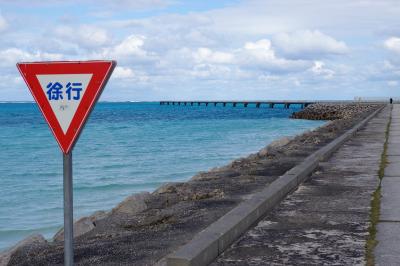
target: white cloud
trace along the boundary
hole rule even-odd
[[[149,10],[163,8],[173,3],[173,1],[167,0],[116,0],[112,1],[106,0],[72,0],[67,2],[72,5],[88,5],[101,6],[107,9],[111,8],[120,10],[121,9],[125,9],[128,7],[132,10]],[[24,7],[37,6],[41,7],[52,6],[56,4],[66,4],[65,0],[45,0],[37,1],[15,0],[11,0],[16,4],[23,5]]]
[[[384,45],[385,48],[389,50],[400,54],[400,38],[396,37],[392,37],[385,40]]]
[[[387,82],[388,86],[393,87],[395,87],[399,85],[399,82],[395,80],[391,80]]]
[[[301,82],[296,78],[291,79],[293,80],[293,84],[298,87],[301,86]]]
[[[385,58],[384,50],[374,44],[382,41],[379,36],[394,36],[386,40],[384,47],[395,52],[400,34],[398,27],[399,8],[396,0],[353,0],[321,1],[299,0],[295,2],[287,0],[260,0],[242,1],[226,4],[215,4],[210,7],[188,4],[184,1],[164,0],[143,0],[133,1],[125,0],[107,1],[83,0],[79,2],[84,13],[50,13],[53,7],[62,8],[68,11],[77,1],[46,0],[38,1],[17,0],[8,2],[6,22],[13,30],[5,30],[0,20],[0,70],[5,75],[16,75],[15,62],[60,59],[82,60],[87,59],[114,59],[118,61],[118,66],[113,74],[115,90],[111,91],[115,99],[127,96],[119,93],[118,88],[122,87],[136,96],[161,98],[166,97],[195,97],[199,95],[212,98],[216,95],[237,97],[268,98],[271,94],[278,97],[314,97],[314,92],[320,91],[323,97],[330,97],[321,89],[329,87],[336,97],[346,97],[354,92],[353,88],[358,87],[359,91],[367,93],[375,87],[384,91],[390,81],[400,81],[400,58],[392,55],[384,67],[381,61],[374,71],[368,71],[367,67]],[[28,8],[34,6],[29,14],[19,11],[22,4]],[[141,83],[142,94],[138,93],[138,87],[132,88],[132,82]],[[129,7],[129,15],[115,11]],[[154,88],[159,89],[160,95],[150,94]],[[52,8],[40,10],[36,7],[47,5]],[[174,7],[159,12],[166,4]],[[279,94],[286,89],[287,95]],[[43,16],[47,11],[50,16]],[[334,78],[334,82],[327,81]]]
[[[20,49],[14,48],[8,48],[10,49],[1,50],[0,53],[0,66],[14,67],[17,62],[24,61],[39,61],[60,60],[64,57],[60,54],[57,54],[47,53],[39,51],[32,53]]]
[[[191,76],[199,78],[207,78],[224,77],[225,79],[229,78],[230,74],[231,74],[231,70],[229,67],[225,66],[208,64],[198,64],[190,71],[189,72]]]
[[[288,60],[284,58],[277,57],[273,48],[270,40],[266,39],[262,39],[255,42],[246,42],[243,48],[239,52],[239,63],[249,68],[258,68],[264,71],[268,71],[272,73],[287,72],[295,72],[307,69],[310,65],[310,63],[302,60]]]
[[[110,42],[110,38],[105,30],[91,25],[82,25],[78,27],[60,26],[55,29],[56,36],[60,37],[69,42],[75,42],[80,44],[85,47],[89,48],[102,46],[105,44]]]
[[[265,74],[267,75],[263,74],[262,74],[257,77],[257,78],[262,81],[267,82],[279,81],[280,79],[280,77],[275,75]]]
[[[118,66],[114,69],[112,77],[118,79],[132,78],[134,77],[134,73],[132,69],[127,67],[120,67]]]
[[[383,68],[387,70],[392,70],[396,68],[394,64],[388,60],[384,60],[383,63]]]
[[[1,14],[0,12],[0,32],[4,31],[8,26],[8,24],[6,20]]]
[[[123,56],[133,55],[140,56],[144,56],[147,54],[146,53],[142,48],[144,44],[144,39],[146,39],[142,36],[140,36],[131,35],[126,38],[120,43],[111,49],[110,53],[118,57]]]
[[[91,57],[94,58],[101,58],[116,59],[124,64],[128,63],[141,64],[148,63],[153,61],[157,59],[155,53],[148,51],[144,49],[145,39],[147,39],[143,36],[133,35],[129,35],[124,39],[120,42],[112,46],[103,48],[99,51],[94,52]]]
[[[381,73],[381,75],[385,75],[386,76],[391,75],[397,78],[400,77],[400,62],[391,61],[387,60],[384,60],[382,64],[378,64],[375,68],[376,72]]]
[[[117,66],[114,70],[112,77],[112,79],[119,80],[121,81],[120,85],[123,85],[123,87],[127,87],[131,86],[127,82],[131,81],[140,82],[146,82],[150,79],[149,78],[144,72],[136,71],[135,72],[130,68],[129,67],[125,67]]]
[[[206,63],[204,62],[211,63],[222,64],[226,63],[230,63],[232,62],[234,57],[233,54],[229,53],[216,51],[212,51],[211,49],[202,47],[204,48],[198,48],[193,54],[194,60],[198,63]]]
[[[273,43],[284,55],[295,58],[314,59],[324,57],[328,55],[334,55],[343,54],[347,53],[349,49],[345,43],[341,41],[336,40],[330,36],[324,34],[317,30],[313,31],[309,30],[303,30],[301,31],[297,31],[289,34],[287,33],[281,33],[276,35],[273,39]]]
[[[105,0],[104,3],[107,4],[113,5],[115,7],[119,8],[119,9],[128,7],[141,10],[146,9],[162,8],[167,6],[171,4],[171,1],[161,0],[134,0],[136,1],[128,0],[117,0],[111,1]],[[96,0],[98,1],[94,1],[96,4],[100,1]]]
[[[236,35],[252,35],[273,34],[285,32],[291,32],[303,29],[327,29],[331,32],[349,34],[349,32],[359,34],[375,32],[384,30],[392,27],[398,30],[398,17],[400,13],[399,4],[397,0],[352,0],[321,1],[299,0],[294,1],[286,0],[254,0],[250,1],[241,1],[239,4],[209,12],[215,22],[215,27],[222,32],[234,33]]]
[[[336,73],[332,70],[325,67],[325,63],[321,61],[315,61],[313,67],[310,69],[314,74],[322,76],[326,79],[332,79],[335,74]]]
[[[276,56],[270,40],[266,39],[262,39],[255,42],[246,42],[240,47],[232,47],[228,49],[217,51],[207,47],[195,48],[186,47],[179,49],[169,51],[163,57],[161,54],[156,68],[163,73],[173,76],[183,76],[186,78],[190,76],[205,79],[218,79],[222,81],[224,79],[232,80],[258,78],[266,75],[269,76],[272,74],[279,75],[301,71],[305,71],[311,67],[313,63],[311,61],[299,60],[289,60]]]

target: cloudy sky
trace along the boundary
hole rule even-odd
[[[0,0],[0,101],[23,100],[33,100],[14,65],[20,61],[113,59],[119,63],[101,99],[117,101],[138,101],[172,99],[351,99],[357,97],[400,96],[400,4],[398,0],[317,0],[209,1],[157,0],[88,0],[74,1],[52,0],[31,1],[19,0]]]

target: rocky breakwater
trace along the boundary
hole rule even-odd
[[[314,130],[292,138],[283,138],[272,143],[258,152],[247,157],[238,159],[225,166],[199,173],[186,182],[172,183],[165,184],[152,193],[146,192],[135,194],[127,198],[112,210],[107,212],[98,212],[88,217],[84,217],[75,222],[74,247],[76,265],[153,265],[180,246],[188,242],[197,233],[215,221],[252,194],[259,191],[296,165],[303,161],[305,157],[325,145],[377,109],[380,105],[355,105],[346,109],[353,112],[348,111],[346,116],[336,116],[336,119]],[[35,236],[33,241],[22,242],[17,246],[0,255],[0,265],[63,265],[63,233],[61,229],[50,242],[39,236]],[[304,110],[309,109],[316,110],[311,106]],[[328,108],[320,108],[321,112]]]
[[[328,120],[347,119],[351,119],[355,115],[361,112],[368,112],[371,110],[376,108],[379,104],[356,103],[340,104],[320,103],[316,103],[318,104],[313,104],[308,106],[304,109],[298,112],[293,113],[291,117],[296,119],[319,120]]]

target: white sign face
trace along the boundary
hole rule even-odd
[[[54,74],[52,75],[36,75],[54,113],[65,135],[69,127],[81,100],[92,77],[92,74]]]

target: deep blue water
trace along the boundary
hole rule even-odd
[[[161,106],[157,103],[100,103],[96,107],[73,151],[74,169],[74,212],[75,218],[92,213],[97,210],[109,210],[128,195],[141,191],[152,191],[165,182],[186,180],[198,172],[217,166],[221,166],[236,158],[258,151],[272,141],[285,136],[292,136],[321,125],[322,121],[290,120],[289,115],[297,109],[241,107],[186,106]],[[57,144],[35,104],[31,103],[0,103],[0,249],[4,249],[35,231],[50,237],[63,225],[62,155]]]

